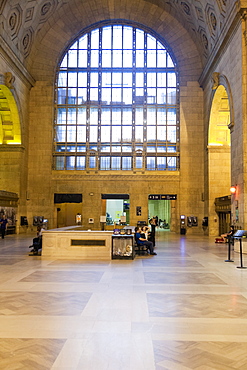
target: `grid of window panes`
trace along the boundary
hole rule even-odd
[[[58,68],[56,84],[54,151],[54,169],[59,170],[84,170],[88,169],[107,170],[177,170],[179,166],[178,96],[179,90],[177,72],[171,57],[165,46],[152,35],[140,29],[127,25],[110,25],[95,29],[83,35],[69,48]]]

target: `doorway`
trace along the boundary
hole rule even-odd
[[[166,230],[170,230],[171,218],[171,201],[169,200],[150,200],[149,198],[148,205],[148,211],[149,219],[153,217],[154,216],[158,216],[158,223],[159,227]]]

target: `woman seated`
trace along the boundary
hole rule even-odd
[[[224,240],[225,244],[228,240],[228,238],[233,236],[235,232],[234,227],[232,224],[230,227],[230,231],[227,233],[221,235],[221,238]]]

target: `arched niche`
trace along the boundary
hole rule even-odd
[[[0,85],[0,144],[21,144],[21,131],[19,115],[17,106],[13,95],[11,91],[8,87],[4,85]]]
[[[220,231],[219,224],[219,219],[222,219],[221,215],[215,211],[215,198],[223,197],[229,195],[229,191],[231,183],[231,130],[234,125],[231,117],[233,117],[233,112],[232,102],[229,85],[224,77],[219,76],[217,83],[214,87],[212,96],[210,114],[208,132],[208,189],[209,209],[208,211],[211,222],[209,222],[209,235],[219,235]],[[230,222],[229,214],[225,219]],[[224,228],[229,228],[230,225],[226,224]]]

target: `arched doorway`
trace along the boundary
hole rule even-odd
[[[15,99],[11,91],[8,87],[4,85],[0,85],[0,144],[21,144],[21,131],[19,115]]]
[[[218,235],[220,231],[219,228],[219,223],[220,215],[216,212],[215,205],[215,198],[226,196],[229,194],[229,190],[231,183],[231,144],[230,131],[229,129],[231,125],[231,104],[228,89],[223,84],[219,84],[215,90],[210,113],[208,136],[208,209],[209,219],[209,235]]]

